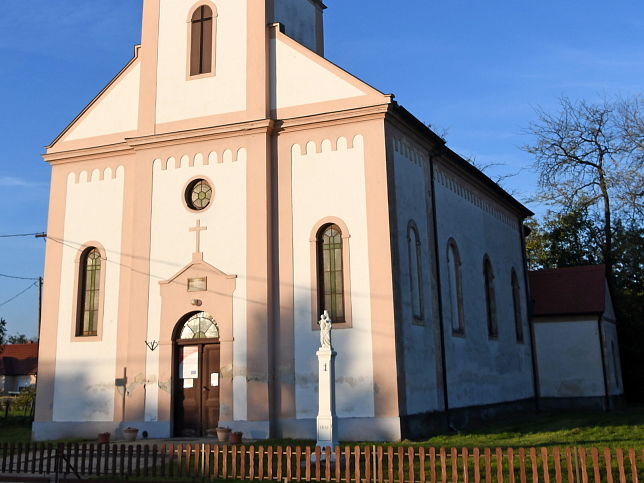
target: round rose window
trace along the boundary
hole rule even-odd
[[[186,191],[186,200],[187,204],[191,209],[199,211],[208,207],[211,202],[213,192],[212,188],[206,180],[202,179],[196,179],[189,184]]]

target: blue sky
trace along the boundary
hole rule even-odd
[[[396,99],[421,120],[447,132],[448,145],[464,156],[474,157],[479,164],[501,163],[489,171],[492,176],[520,173],[502,184],[524,202],[536,188],[529,157],[518,148],[531,140],[522,133],[534,116],[534,106],[555,110],[558,96],[593,99],[603,96],[627,96],[644,91],[644,4],[641,0],[585,1],[544,0],[540,2],[500,0],[406,0],[395,2],[380,0],[328,0],[326,15],[326,57],[383,91],[396,94]],[[0,202],[0,235],[45,231],[48,205],[49,169],[40,157],[45,147],[131,58],[134,44],[140,42],[141,0],[3,0],[0,21]],[[30,238],[0,238],[0,273],[35,278],[43,273],[44,241]],[[8,320],[10,333],[22,332],[32,336],[36,333],[37,291],[33,288],[14,301],[0,308],[0,315]],[[0,278],[0,304],[28,286],[30,281]]]

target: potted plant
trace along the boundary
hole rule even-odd
[[[127,428],[123,429],[124,439],[129,442],[132,442],[136,440],[139,429],[131,427],[125,427]]]
[[[225,442],[229,440],[231,429],[226,427],[217,427],[216,429],[217,437],[220,442]]]
[[[110,432],[103,432],[98,434],[98,443],[101,444],[106,444],[110,442],[110,436],[111,436]]]
[[[243,433],[241,432],[231,432],[230,435],[230,442],[234,444],[240,444],[242,441],[242,437]]]

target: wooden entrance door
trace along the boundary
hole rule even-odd
[[[220,353],[220,344],[204,341],[185,340],[177,342],[176,348],[175,407],[174,432],[176,436],[194,437],[205,436],[208,429],[217,428],[219,418],[220,396],[219,391]]]

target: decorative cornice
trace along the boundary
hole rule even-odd
[[[268,119],[220,126],[169,133],[132,138],[127,138],[124,142],[115,144],[74,150],[49,153],[43,155],[44,160],[53,165],[87,160],[111,156],[132,154],[136,151],[199,141],[208,141],[233,137],[266,133],[271,134],[275,121]]]
[[[363,121],[375,119],[384,119],[389,109],[390,103],[384,103],[375,105],[339,111],[290,118],[277,121],[276,132],[286,132],[304,130],[314,127],[318,128],[323,127],[359,121]]]

